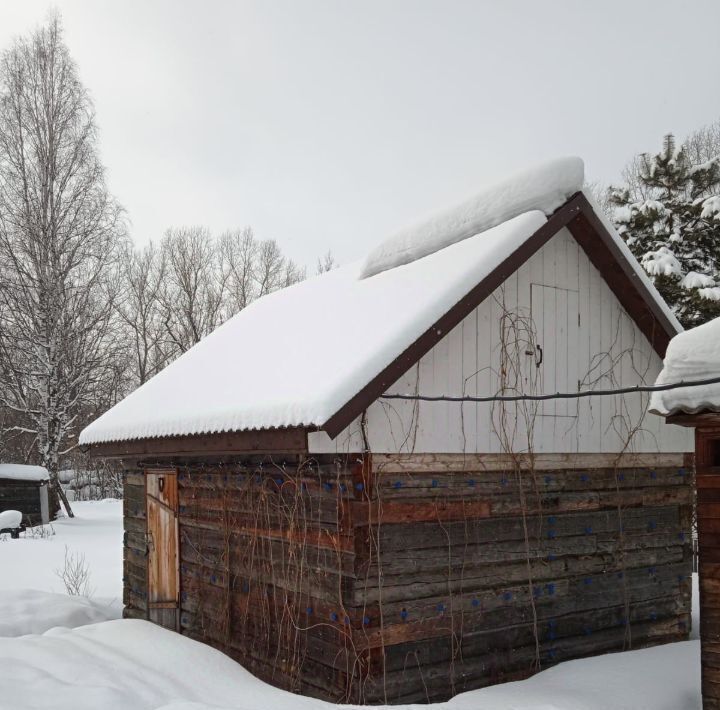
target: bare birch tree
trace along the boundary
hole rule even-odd
[[[19,417],[12,430],[22,430],[34,438],[40,463],[49,470],[53,486],[71,517],[72,512],[57,479],[59,461],[64,449],[71,444],[84,409],[91,408],[98,389],[107,386],[113,355],[108,332],[112,322],[113,281],[111,277],[116,244],[123,234],[120,208],[106,190],[104,171],[96,150],[97,135],[93,107],[64,43],[58,16],[28,36],[17,40],[0,60],[0,404]]]
[[[227,316],[231,316],[248,306],[256,298],[255,269],[255,264],[258,252],[258,243],[251,228],[247,227],[240,230],[233,230],[223,233],[218,242],[223,269],[226,275],[226,293],[225,297]]]
[[[136,376],[135,386],[141,385],[160,370],[172,356],[174,350],[167,346],[161,298],[163,292],[165,268],[164,252],[160,250],[151,242],[143,249],[128,248],[123,252],[120,269],[122,280],[122,296],[118,301],[117,310],[125,330],[128,331],[130,356]]]
[[[203,227],[184,227],[167,230],[161,246],[163,254],[164,268],[163,288],[161,294],[165,332],[178,354],[183,353],[216,328],[222,322],[226,274],[222,269],[220,256],[209,230]]]
[[[693,165],[701,164],[720,156],[720,119],[716,121],[690,133],[684,143],[685,150]]]

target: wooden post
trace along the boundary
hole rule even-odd
[[[699,566],[701,659],[703,710],[720,710],[720,426],[696,428],[696,470]]]

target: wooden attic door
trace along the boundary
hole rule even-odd
[[[146,473],[146,480],[148,591],[148,619],[170,629],[178,630],[179,573],[178,507],[177,470],[168,470],[148,469]]]
[[[576,391],[578,386],[579,301],[579,291],[532,283],[531,288],[531,316],[535,329],[535,350],[532,354],[535,362],[530,365],[537,367],[537,392],[542,393]],[[537,411],[537,415],[559,417],[577,417],[577,401],[569,399],[540,401]]]

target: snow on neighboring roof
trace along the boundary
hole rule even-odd
[[[516,174],[483,190],[461,204],[437,214],[426,221],[396,233],[384,241],[368,255],[362,270],[362,279],[416,260],[472,236],[488,230],[521,214],[537,209],[548,216],[572,195],[582,189],[584,178],[584,163],[579,157],[567,157],[554,160]]]
[[[720,377],[720,317],[709,322],[676,335],[669,343],[661,372],[656,380],[656,384],[667,384],[681,381],[707,379]],[[691,414],[706,410],[720,412],[720,384],[707,385],[653,392],[649,407],[651,412],[665,416],[681,412]]]
[[[41,481],[49,479],[49,474],[46,468],[39,466],[20,464],[0,464],[0,479],[8,479],[28,481]]]
[[[361,263],[351,264],[256,300],[90,425],[80,434],[80,444],[168,436],[321,424],[329,418],[547,221],[542,211],[532,211],[408,264],[360,280]]]

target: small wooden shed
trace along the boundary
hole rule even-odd
[[[690,622],[692,439],[684,429],[665,429],[638,393],[596,398],[574,396],[581,392],[651,383],[660,371],[666,345],[681,328],[627,249],[583,190],[583,168],[580,159],[563,159],[523,173],[383,242],[365,259],[257,300],[84,430],[79,440],[95,455],[122,459],[125,471],[125,616],[146,618],[222,649],[260,677],[283,688],[325,699],[363,703],[423,702],[444,699],[464,690],[525,676],[565,659],[687,638]],[[544,400],[508,401],[507,396],[566,392],[567,396]]]
[[[704,382],[705,384],[662,391],[654,393],[650,404],[651,411],[665,417],[668,423],[690,428],[695,430],[697,539],[699,561],[701,661],[703,710],[720,710],[720,380],[720,318],[676,336],[670,344],[663,368],[656,384],[665,385],[686,382]]]
[[[23,525],[33,525],[46,524],[50,522],[49,486],[49,473],[44,467],[30,465],[5,463],[0,465],[0,512],[7,510],[19,510],[23,515]]]

